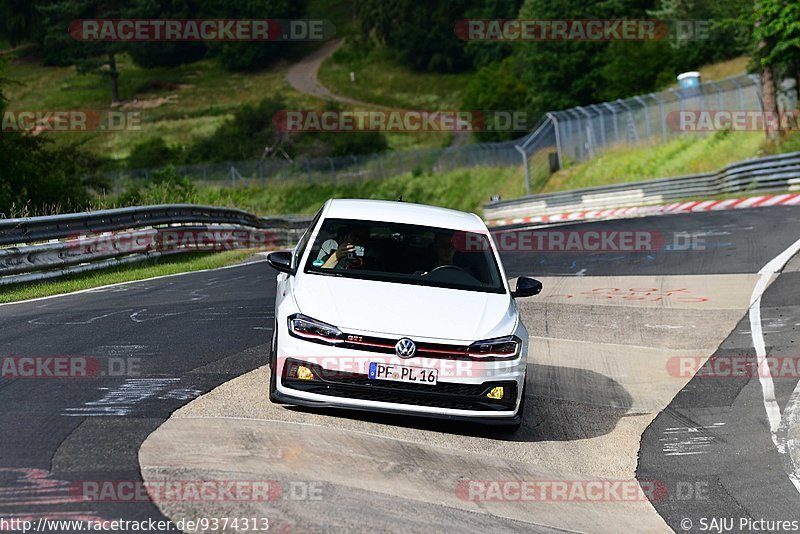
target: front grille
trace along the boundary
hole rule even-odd
[[[391,354],[395,354],[395,345],[398,339],[393,339],[368,336],[357,336],[345,334],[346,338],[345,342],[338,346],[355,350],[362,350],[379,353]],[[468,346],[435,343],[417,342],[415,356],[423,356],[450,359],[473,359],[467,355]]]
[[[318,394],[362,400],[465,410],[500,411],[513,409],[517,396],[517,384],[513,381],[487,382],[480,384],[467,384],[440,382],[433,386],[429,385],[403,382],[372,380],[363,374],[327,370],[315,364],[289,359],[284,369],[283,384],[290,388]],[[296,365],[303,365],[312,370],[316,380],[300,380],[289,377],[290,371]],[[507,392],[502,400],[486,399],[486,394],[493,388],[498,386],[504,387]]]

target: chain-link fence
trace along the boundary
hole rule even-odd
[[[613,146],[649,143],[667,143],[670,139],[690,132],[681,127],[680,111],[739,112],[761,112],[761,105],[758,77],[744,75],[700,84],[688,89],[671,89],[611,102],[578,107],[546,114],[554,123],[557,139],[559,167],[591,159],[605,149]],[[784,106],[790,107],[794,104],[782,99]]]
[[[321,182],[340,183],[386,178],[409,173],[440,173],[460,168],[479,167],[520,166],[523,161],[513,142],[486,143],[446,148],[424,149],[388,152],[375,154],[317,158],[303,158],[292,161],[273,159],[179,166],[175,167],[177,174],[206,185],[229,186],[264,185],[291,181],[313,183]],[[159,170],[137,169],[105,173],[104,177],[118,189],[127,182],[151,179]]]
[[[743,75],[700,84],[688,89],[671,89],[630,98],[547,113],[532,133],[510,142],[463,145],[444,148],[397,151],[366,155],[287,160],[258,160],[182,166],[176,167],[177,174],[202,183],[221,186],[261,185],[292,181],[341,183],[386,178],[409,173],[440,173],[460,168],[481,167],[524,166],[527,192],[535,190],[557,169],[591,159],[607,149],[616,146],[664,143],[680,135],[698,135],[681,128],[678,114],[683,111],[761,112],[759,77]],[[141,169],[107,173],[106,178],[118,187],[127,181],[151,178],[155,171]],[[778,96],[781,110],[795,109],[797,103],[793,91],[784,91]]]

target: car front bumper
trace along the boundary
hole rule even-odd
[[[275,402],[312,407],[327,407],[431,417],[500,425],[516,425],[520,420],[518,413],[525,377],[526,359],[524,354],[514,360],[481,361],[477,360],[459,361],[437,358],[419,358],[401,359],[395,356],[321,345],[285,335],[279,337],[277,357],[273,360],[276,372],[275,389],[271,394]],[[398,365],[438,369],[437,385],[368,379],[369,363],[374,361]],[[311,369],[314,376],[310,381],[297,378],[296,368],[299,364]],[[489,391],[498,386],[503,387],[504,394],[502,399],[487,398]]]

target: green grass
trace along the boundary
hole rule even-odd
[[[800,132],[794,131],[783,137],[778,144],[767,143],[765,147],[765,152],[772,154],[779,154],[793,152],[800,152]]]
[[[357,198],[395,200],[401,195],[405,201],[433,205],[482,214],[482,207],[495,193],[505,198],[514,198],[524,194],[524,185],[521,171],[513,168],[474,168],[457,170],[446,173],[416,176],[408,174],[382,180],[370,180],[366,182],[335,185],[331,184],[301,184],[268,186],[264,188],[251,188],[240,190],[222,190],[206,189],[200,193],[200,202],[216,205],[233,205],[261,214],[313,214],[328,198]]]
[[[453,110],[460,109],[464,90],[471,76],[469,73],[457,74],[424,73],[416,72],[394,60],[382,48],[376,47],[365,50],[360,49],[346,42],[331,58],[324,62],[319,72],[319,80],[335,93],[358,100],[390,108],[437,110]],[[350,81],[350,71],[355,73],[355,82]]]
[[[120,73],[120,97],[123,102],[122,111],[139,112],[141,119],[140,128],[106,132],[57,132],[49,136],[57,142],[84,142],[87,150],[116,159],[126,158],[133,146],[153,137],[163,138],[168,145],[186,145],[195,138],[205,136],[213,132],[238,109],[245,104],[255,105],[264,98],[280,96],[285,100],[287,109],[322,109],[325,103],[317,98],[299,93],[286,82],[285,75],[290,63],[282,62],[270,69],[252,73],[232,73],[225,70],[212,59],[172,68],[144,69],[136,66],[128,56],[123,54],[118,59]],[[78,74],[74,67],[46,67],[24,57],[5,63],[2,76],[15,82],[4,86],[4,93],[10,101],[9,110],[64,110],[89,109],[104,112],[110,110],[110,84],[98,76]],[[450,136],[441,132],[419,133],[386,133],[391,149],[447,146]],[[152,89],[155,84],[171,89]],[[346,109],[354,106],[341,106]]]
[[[289,106],[301,108],[321,105],[319,100],[302,94],[291,88],[283,77],[288,66],[285,62],[265,71],[243,74],[227,72],[211,59],[192,64],[169,68],[144,69],[136,66],[128,56],[122,55],[118,60],[120,72],[120,96],[123,101],[123,111],[138,111],[141,115],[141,128],[110,132],[63,132],[50,135],[57,141],[85,141],[89,150],[115,158],[125,158],[133,145],[152,137],[162,137],[169,144],[186,144],[192,137],[206,135],[214,130],[244,104],[256,104],[265,97],[282,96]],[[20,83],[7,85],[4,89],[12,110],[87,109],[106,111],[110,109],[110,85],[97,75],[79,75],[74,67],[46,67],[24,59],[6,63],[3,76]],[[171,89],[152,89],[153,81],[168,85]]]
[[[764,142],[764,134],[759,132],[719,132],[708,136],[685,135],[662,145],[645,145],[637,147],[619,147],[613,148],[590,161],[571,166],[556,173],[542,185],[538,192],[544,193],[597,186],[715,171],[728,164],[757,156],[761,153]]]
[[[241,262],[253,254],[249,251],[228,251],[210,254],[194,253],[144,264],[123,266],[92,272],[73,275],[50,281],[20,284],[0,287],[0,302],[11,302],[72,292],[107,285],[179,273],[219,268]]]

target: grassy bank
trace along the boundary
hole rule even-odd
[[[21,284],[0,288],[0,303],[11,302],[66,293],[113,284],[179,273],[219,268],[241,262],[253,254],[246,251],[228,251],[214,254],[187,254],[167,259],[135,265],[122,266],[99,271],[74,275],[50,281]]]
[[[544,183],[539,192],[550,192],[667,177],[714,171],[731,163],[757,156],[761,153],[764,142],[764,134],[759,132],[720,132],[715,134],[702,137],[689,135],[671,141],[662,145],[627,146],[614,148],[588,162],[571,166],[556,173]]]
[[[198,187],[189,192],[166,187],[150,186],[140,192],[137,204],[188,203],[235,207],[261,215],[296,214],[313,214],[328,198],[357,198],[395,200],[401,195],[405,201],[434,205],[482,214],[482,205],[493,195],[500,195],[504,198],[514,198],[524,194],[524,176],[520,168],[503,167],[463,169],[437,174],[414,175],[409,173],[397,177],[339,184],[297,181],[236,188],[222,187]],[[115,207],[114,199],[106,199],[98,202],[96,208]]]
[[[227,72],[213,59],[176,67],[144,69],[135,65],[127,54],[118,56],[120,96],[123,101],[120,111],[139,112],[142,127],[102,132],[60,132],[50,136],[57,141],[85,141],[87,149],[115,158],[125,157],[134,145],[152,137],[161,137],[169,144],[185,144],[194,137],[208,135],[244,104],[256,104],[265,97],[280,94],[286,99],[287,105],[301,108],[319,104],[318,100],[295,91],[284,79],[288,64],[282,63],[269,70],[245,74]],[[110,85],[95,75],[79,75],[74,67],[46,67],[24,57],[6,63],[2,77],[15,81],[4,88],[12,110],[63,110],[86,109],[105,111],[110,109]]]

